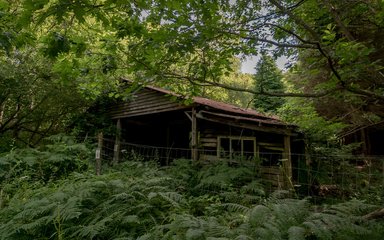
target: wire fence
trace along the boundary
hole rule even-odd
[[[292,154],[292,172],[289,188],[302,197],[309,196],[315,200],[320,199],[329,199],[332,201],[345,200],[364,197],[368,202],[383,203],[384,199],[384,156],[371,156],[339,155],[328,153],[322,154]],[[262,152],[258,153],[257,157],[249,157],[253,153],[232,153],[231,157],[221,158],[222,152],[218,156],[216,151],[206,150],[198,150],[200,162],[205,163],[217,160],[226,161],[233,167],[243,166],[252,169],[255,177],[262,179],[266,190],[270,192],[287,187],[282,185],[283,180],[287,177],[282,167],[282,154],[274,152]],[[119,148],[120,152],[120,161],[134,160],[137,161],[155,161],[162,165],[168,165],[177,159],[191,159],[191,149],[159,147],[128,143],[121,143]],[[115,142],[112,140],[104,139],[103,144],[103,148],[100,153],[104,163],[112,164],[116,150]]]

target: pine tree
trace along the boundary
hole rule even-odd
[[[282,82],[282,74],[276,65],[275,61],[270,56],[263,54],[256,66],[255,82],[256,92],[284,92],[284,85]],[[283,98],[279,97],[269,96],[259,94],[254,96],[254,107],[258,110],[264,112],[276,113],[277,109],[282,106],[285,102]]]

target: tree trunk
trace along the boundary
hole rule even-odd
[[[376,210],[363,216],[363,219],[368,220],[372,220],[382,218],[384,218],[384,208],[382,208],[377,210]]]

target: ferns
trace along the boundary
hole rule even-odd
[[[8,207],[0,211],[0,215],[8,222],[0,222],[0,236],[4,239],[19,239],[21,234],[27,235],[31,238],[40,238],[48,236],[60,236],[64,239],[69,238],[75,239],[120,238],[144,235],[150,229],[156,225],[162,223],[170,212],[187,208],[186,201],[182,195],[168,188],[169,177],[165,177],[161,171],[157,171],[151,167],[144,166],[140,163],[135,164],[129,163],[132,174],[128,175],[124,172],[112,172],[99,177],[89,173],[75,174],[64,180],[59,181],[55,184],[50,184],[34,192],[23,206],[21,201],[11,201]],[[136,176],[138,172],[146,173],[141,176]]]
[[[209,165],[199,171],[199,177],[200,183],[195,187],[198,189],[219,190],[217,191],[225,190],[229,190],[234,187],[239,187],[244,185],[244,183],[252,181],[254,176],[253,172],[249,169],[244,167],[229,167],[226,162],[222,162],[224,163],[219,163],[215,165]]]
[[[7,179],[8,193],[7,205],[0,209],[0,239],[150,239],[239,239],[356,239],[381,239],[384,232],[384,222],[363,220],[362,216],[376,207],[357,200],[335,205],[312,206],[307,199],[289,199],[287,193],[282,191],[274,193],[266,198],[259,181],[247,174],[248,170],[243,168],[234,169],[222,164],[200,169],[189,161],[185,161],[165,169],[159,168],[150,163],[125,162],[100,177],[88,172],[67,168],[66,178],[56,175],[49,181],[32,181],[36,175],[31,178],[23,178],[27,172],[43,171],[41,176],[46,176],[49,168],[39,168],[36,156],[40,156],[41,152],[33,150],[33,157],[25,159],[22,151],[2,163],[10,169],[11,175],[3,171],[1,176]],[[68,147],[68,151],[77,156],[82,153]],[[59,151],[52,150],[55,157],[60,156]],[[51,159],[47,151],[44,159]],[[71,159],[78,159],[72,155]]]
[[[88,167],[88,161],[90,154],[89,149],[83,144],[77,144],[70,138],[59,138],[64,141],[57,141],[57,136],[55,137],[51,137],[50,141],[54,141],[56,143],[49,145],[47,145],[39,149],[16,149],[0,157],[0,188],[3,193],[0,200],[0,208],[4,205],[6,205],[8,201],[17,190],[21,188],[27,191],[31,188],[37,188],[43,185],[69,176],[71,173],[85,171]]]
[[[205,216],[195,217],[185,214],[176,216],[173,222],[163,226],[162,231],[153,232],[157,236],[162,236],[162,239],[206,239],[210,238],[215,239],[359,239],[365,236],[370,236],[370,239],[380,239],[377,233],[376,224],[363,226],[361,221],[362,219],[360,215],[352,215],[353,209],[359,209],[368,207],[363,203],[354,202],[346,203],[342,206],[337,205],[331,206],[333,214],[328,213],[328,208],[324,209],[320,212],[315,211],[311,206],[307,200],[283,199],[276,201],[273,199],[269,199],[264,205],[257,205],[251,208],[233,203],[220,204],[221,212],[216,212],[216,216]],[[350,206],[352,211],[350,214],[344,212],[346,205]]]
[[[51,188],[45,188],[46,198],[41,199],[32,197],[27,204],[21,207],[10,205],[7,212],[4,208],[0,213],[0,216],[8,216],[9,221],[0,225],[0,234],[3,239],[22,239],[21,236],[36,238],[47,236],[56,236],[60,235],[64,238],[80,239],[117,238],[138,237],[142,236],[151,239],[275,239],[308,239],[312,236],[318,239],[342,239],[347,236],[351,239],[356,239],[364,235],[372,236],[374,232],[365,226],[358,225],[361,220],[360,215],[352,215],[345,211],[346,205],[326,207],[320,212],[314,211],[306,200],[280,199],[276,202],[267,198],[266,204],[248,207],[235,203],[215,204],[211,205],[211,213],[216,216],[192,216],[188,210],[188,201],[181,195],[175,192],[155,192],[147,190],[145,184],[141,185],[141,189],[136,185],[132,189],[132,182],[128,181],[124,184],[125,177],[120,175],[121,180],[103,175],[101,179],[92,176],[86,181],[61,186],[59,192],[52,192]],[[353,202],[350,206],[351,212],[358,212],[367,207],[362,203]],[[141,190],[141,194],[133,192]],[[8,210],[13,209],[13,213]]]

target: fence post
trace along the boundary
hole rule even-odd
[[[194,108],[192,108],[192,124],[191,135],[192,133],[191,140],[191,147],[192,152],[191,153],[193,162],[198,160],[198,156],[197,145],[198,145],[197,140],[197,124],[196,113],[196,109]]]
[[[117,119],[116,128],[116,136],[115,140],[114,149],[113,164],[117,164],[120,160],[120,154],[121,144],[120,146],[121,138],[121,118]]]
[[[284,173],[284,184],[283,184],[286,189],[288,189],[292,188],[292,170],[291,151],[290,136],[284,136],[284,149],[282,165]]]
[[[102,154],[103,144],[103,134],[101,131],[98,135],[98,146],[96,150],[95,156],[96,162],[95,160],[96,175],[100,175],[101,173]]]

